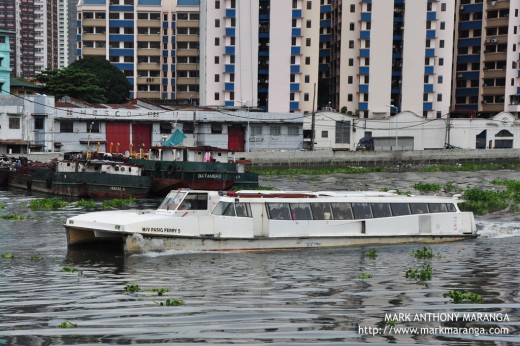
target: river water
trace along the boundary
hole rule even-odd
[[[17,213],[29,219],[13,221],[0,219],[0,254],[13,253],[14,258],[0,258],[0,345],[63,345],[154,344],[257,345],[261,344],[288,345],[314,344],[318,345],[375,344],[502,345],[520,345],[520,262],[518,258],[520,227],[516,213],[505,212],[476,218],[481,237],[469,241],[430,245],[435,255],[432,260],[417,260],[409,254],[423,247],[419,244],[255,253],[188,253],[166,252],[127,256],[115,253],[67,249],[63,224],[67,217],[85,212],[82,208],[70,207],[57,211],[30,211],[27,207],[28,200],[42,196],[27,196],[18,191],[0,191],[0,203],[6,207],[0,213]],[[390,186],[407,190],[413,181],[447,181],[470,185],[475,178],[484,186],[495,177],[515,179],[518,173],[502,171],[465,174],[429,175],[413,174],[363,176],[342,175],[317,177],[303,176],[292,179],[281,177],[267,177],[261,184],[290,189],[348,189],[343,185],[354,186],[368,184],[371,190]],[[455,304],[442,296],[451,290],[465,290],[483,295],[483,303]],[[419,268],[428,263],[433,268],[431,281],[406,279],[405,270]],[[139,208],[154,208],[159,200],[139,201]],[[165,306],[169,298],[181,299],[185,305]],[[125,291],[126,285],[139,285],[140,291],[133,293]],[[74,323],[75,328],[58,328],[65,320]],[[150,290],[159,288],[170,290],[161,296]],[[384,324],[385,315],[394,317],[397,322]],[[370,249],[376,249],[376,259],[365,256]]]

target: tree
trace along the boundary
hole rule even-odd
[[[104,94],[107,100],[107,103],[122,103],[128,100],[132,86],[128,81],[124,73],[104,58],[96,56],[90,56],[76,61],[68,67],[92,73],[97,77],[97,85],[101,87],[104,91]]]
[[[46,70],[37,75],[37,80],[45,85],[43,88],[43,92],[54,96],[60,98],[64,96],[68,96],[92,103],[104,103],[107,101],[104,90],[98,84],[98,78],[94,74],[81,70],[70,68],[66,68],[58,70]]]

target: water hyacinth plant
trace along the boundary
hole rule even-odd
[[[59,198],[53,197],[55,198],[51,198],[35,199],[30,201],[28,207],[32,210],[34,211],[39,210],[57,210],[65,207],[69,204],[67,202]]]
[[[185,304],[184,300],[177,298],[169,298],[164,302],[160,302],[160,306],[180,306],[185,305]]]
[[[407,269],[405,273],[405,277],[408,279],[414,279],[422,281],[428,281],[432,279],[432,266],[429,264],[425,264],[419,269]]]
[[[137,284],[127,284],[124,288],[124,290],[131,293],[135,293],[140,291],[140,286]]]
[[[123,199],[115,199],[107,200],[103,201],[102,205],[103,209],[120,208],[126,207],[130,206],[135,205],[136,200],[133,196],[129,198]]]
[[[76,328],[77,326],[78,325],[69,321],[65,321],[63,322],[57,326],[59,327],[57,328]]]
[[[24,215],[14,213],[10,213],[8,214],[1,214],[0,217],[1,219],[17,221],[18,220],[23,220],[30,219],[30,218]]]
[[[462,290],[451,290],[447,293],[444,293],[443,296],[445,298],[450,298],[450,301],[455,304],[474,303],[482,303],[483,301],[483,297],[479,294]]]
[[[370,249],[365,253],[365,257],[367,257],[373,259],[377,258],[378,255],[376,249]]]

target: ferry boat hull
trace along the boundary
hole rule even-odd
[[[403,196],[390,197],[386,195],[376,196],[338,197],[334,195],[287,193],[283,197],[273,192],[256,193],[230,192],[225,196],[218,192],[183,190],[170,193],[157,211],[117,211],[89,213],[69,218],[65,224],[68,246],[108,241],[115,242],[127,253],[174,250],[189,251],[248,251],[340,247],[361,245],[441,242],[457,241],[477,237],[475,222],[472,212],[461,212],[451,198],[437,199],[433,197],[414,198]],[[191,200],[190,210],[182,207],[186,200]],[[348,208],[352,211],[350,215],[340,214]],[[363,208],[371,215],[362,217]],[[420,211],[420,207],[426,207],[429,211]],[[280,214],[285,207],[287,215]]]

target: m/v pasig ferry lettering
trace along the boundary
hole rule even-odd
[[[151,233],[176,233],[176,234],[180,233],[180,229],[174,228],[158,228],[146,227],[142,227],[142,232]]]

